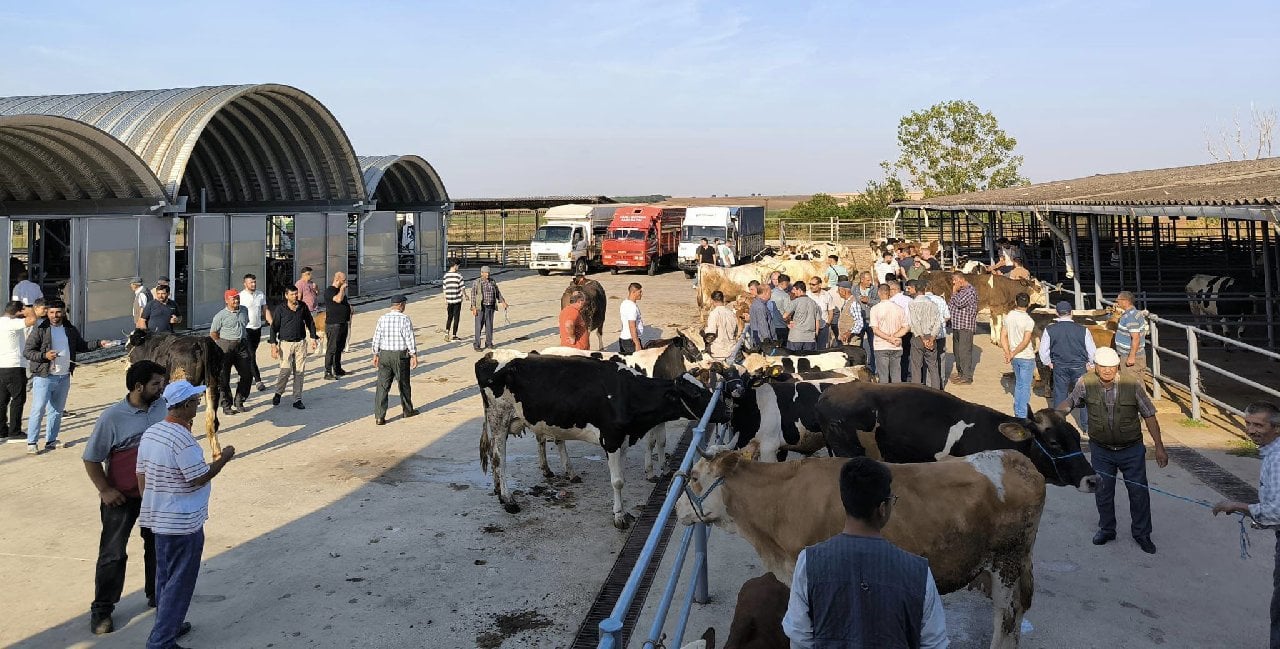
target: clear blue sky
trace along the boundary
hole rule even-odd
[[[1279,1],[1254,1],[782,2],[625,1],[621,2],[238,2],[45,2],[0,4],[0,30],[5,36],[0,95],[54,94],[255,82],[292,84],[316,96],[336,114],[360,154],[416,153],[434,163],[454,197],[581,193],[770,194],[856,191],[879,173],[878,161],[896,157],[896,121],[906,113],[946,99],[968,99],[995,113],[1026,159],[1023,174],[1039,182],[1108,172],[1208,162],[1204,131],[1256,106],[1280,108]]]

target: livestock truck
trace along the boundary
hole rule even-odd
[[[681,229],[681,242],[679,248],[679,266],[690,279],[695,275],[697,268],[696,250],[702,237],[713,243],[716,238],[724,240],[733,252],[736,259],[739,263],[759,253],[764,247],[765,212],[763,206],[708,206],[688,208]]]
[[[587,273],[590,269],[603,267],[601,243],[619,205],[585,205],[571,204],[552,207],[545,214],[546,222],[536,230],[530,245],[530,258],[529,267],[546,276],[553,270]]]
[[[680,227],[686,213],[686,207],[638,206],[626,206],[617,209],[608,228],[608,235],[602,244],[603,262],[615,274],[624,269],[647,269],[648,275],[655,275],[662,266],[673,268],[677,267]]]

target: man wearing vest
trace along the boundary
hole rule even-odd
[[[1096,346],[1092,336],[1086,328],[1071,319],[1072,305],[1065,300],[1056,304],[1057,319],[1045,328],[1040,340],[1039,352],[1040,360],[1051,371],[1053,389],[1051,402],[1056,405],[1064,400],[1092,363],[1096,352]],[[1083,409],[1077,409],[1077,420],[1081,427],[1087,429],[1087,412]]]
[[[886,466],[870,458],[860,457],[849,460],[840,471],[840,494],[847,517],[843,533],[801,551],[795,565],[788,608],[781,625],[793,649],[830,649],[852,647],[878,647],[945,648],[948,644],[943,606],[927,560],[893,546],[880,534],[891,515],[896,496],[891,491],[892,475]]]
[[[1141,432],[1142,421],[1153,439],[1157,464],[1161,469],[1167,466],[1168,460],[1154,406],[1146,393],[1140,378],[1128,375],[1119,376],[1120,357],[1113,349],[1103,348],[1096,351],[1094,373],[1085,375],[1076,385],[1065,400],[1057,404],[1057,410],[1065,415],[1076,407],[1084,406],[1088,413],[1088,430],[1091,461],[1100,478],[1095,496],[1099,515],[1099,528],[1093,538],[1094,545],[1102,545],[1116,538],[1116,521],[1114,509],[1116,475],[1125,478],[1130,504],[1132,536],[1145,553],[1154,554],[1157,550],[1150,537],[1152,531],[1145,463],[1145,449]]]

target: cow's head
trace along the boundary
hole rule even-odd
[[[131,350],[144,344],[148,338],[148,331],[144,329],[138,328],[127,334],[126,350]]]
[[[1069,421],[1054,409],[1046,408],[1037,412],[1029,419],[1014,420],[1000,425],[998,431],[1011,440],[1020,443],[1019,450],[1030,458],[1049,483],[1059,486],[1074,486],[1087,494],[1096,491],[1097,477],[1089,462],[1082,454],[1080,433]]]
[[[1030,298],[1030,305],[1036,305],[1047,306],[1053,304],[1049,299],[1049,291],[1050,287],[1035,278],[1028,280],[1021,280]]]
[[[708,384],[698,380],[695,376],[689,373],[685,373],[673,381],[673,390],[668,392],[669,398],[678,404],[678,407],[689,413],[694,420],[699,420],[706,410],[711,401],[712,392],[707,386]],[[719,423],[728,421],[729,415],[724,399],[719,399],[712,411],[710,422]]]
[[[691,364],[700,362],[703,358],[703,353],[699,350],[697,345],[682,331],[677,331],[677,336],[672,340],[671,344],[680,350],[686,363]]]
[[[677,502],[677,514],[682,524],[691,525],[699,522],[712,523],[734,532],[736,527],[727,509],[724,498],[724,484],[726,479],[742,467],[752,462],[751,455],[758,452],[758,443],[754,440],[743,450],[722,451],[712,455],[704,453],[702,458],[690,469],[683,494]]]

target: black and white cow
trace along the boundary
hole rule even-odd
[[[1217,324],[1223,336],[1231,336],[1230,328],[1234,325],[1236,338],[1242,337],[1244,332],[1244,318],[1255,314],[1257,299],[1247,294],[1254,289],[1248,282],[1228,276],[1215,276],[1197,273],[1188,283],[1185,288],[1191,313],[1197,325],[1215,334],[1214,328]]]
[[[965,401],[946,392],[917,384],[880,384],[854,382],[831,386],[817,402],[817,417],[831,455],[844,457],[867,456],[893,463],[932,462],[951,456],[965,456],[987,450],[1014,449],[1027,456],[1051,484],[1076,487],[1090,493],[1096,486],[1096,476],[1090,464],[1080,453],[1080,433],[1066,419],[1052,409],[1042,409],[1028,419],[1014,417],[984,406]]]
[[[834,385],[857,380],[855,376],[838,371],[770,375],[765,369],[746,378],[744,389],[727,393],[732,406],[730,422],[735,435],[732,447],[740,449],[746,447],[753,439],[758,441],[761,462],[785,461],[788,451],[810,455],[826,446],[816,414],[816,405],[823,392]]]
[[[673,380],[643,377],[615,363],[586,358],[537,355],[500,361],[491,352],[476,362],[475,371],[486,413],[479,446],[482,470],[493,468],[494,490],[509,513],[519,511],[507,484],[506,437],[532,431],[539,439],[578,440],[600,445],[606,452],[614,498],[614,525],[620,529],[628,526],[632,517],[624,511],[622,496],[625,451],[658,425],[679,419],[698,419],[710,402],[711,392],[687,374]],[[724,422],[728,415],[722,402],[718,402],[711,421]]]
[[[785,355],[774,356],[758,353],[745,354],[743,365],[748,372],[754,373],[766,367],[781,367],[783,371],[789,373],[830,370],[867,364],[866,350],[860,346],[845,345],[838,349],[807,353],[803,352],[787,351]]]

